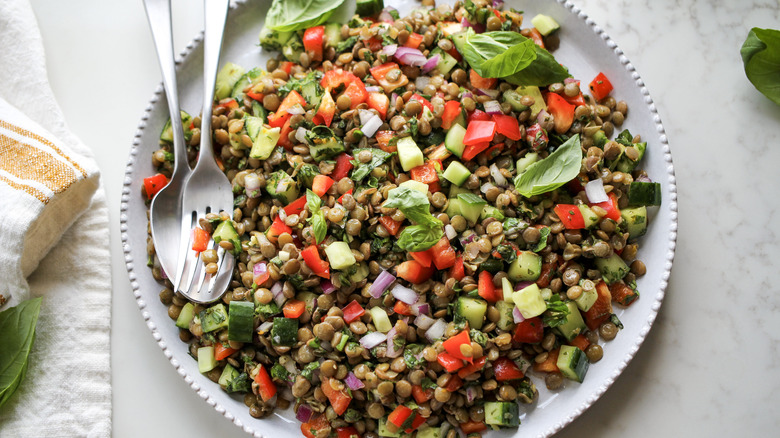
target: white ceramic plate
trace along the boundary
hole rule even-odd
[[[647,264],[647,274],[638,281],[641,298],[628,309],[615,308],[625,327],[614,341],[604,344],[604,359],[591,366],[583,385],[568,381],[564,389],[553,392],[547,391],[541,378],[534,378],[541,395],[533,406],[521,406],[522,423],[519,428],[489,433],[491,437],[518,435],[544,437],[552,435],[574,420],[599,398],[622,372],[642,344],[659,310],[668,282],[674,255],[677,226],[676,183],[667,138],[653,102],[639,75],[615,43],[584,13],[566,0],[550,1],[507,1],[506,6],[524,11],[527,22],[537,13],[549,14],[561,24],[559,49],[554,52],[556,58],[569,68],[574,77],[586,84],[601,70],[608,76],[615,87],[614,96],[628,102],[629,112],[624,126],[648,142],[648,149],[642,165],[654,181],[660,182],[663,188],[663,204],[652,212],[648,234],[643,238],[638,256]],[[143,317],[163,352],[184,379],[205,401],[252,436],[300,437],[299,423],[290,409],[262,420],[253,419],[240,398],[231,396],[198,372],[197,364],[188,354],[186,345],[179,340],[178,331],[158,298],[159,287],[146,266],[146,246],[147,228],[146,207],[141,194],[142,179],[154,173],[151,163],[151,153],[157,148],[159,133],[168,116],[164,95],[160,87],[147,108],[130,152],[121,204],[121,230],[129,278]],[[257,39],[270,1],[251,0],[230,9],[221,62],[231,61],[248,68],[264,66],[268,55],[257,46]],[[199,36],[190,44],[180,60],[179,75],[182,108],[191,113],[199,113],[202,77],[202,53]],[[385,2],[397,7],[403,16],[419,3],[409,0]]]

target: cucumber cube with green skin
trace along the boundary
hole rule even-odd
[[[253,141],[253,144],[249,154],[251,158],[262,160],[268,159],[272,154],[280,138],[280,127],[270,128],[261,127]],[[248,125],[246,129],[250,129]]]
[[[539,154],[535,152],[530,152],[523,157],[517,160],[516,167],[518,176],[524,172],[530,165],[538,161]]]
[[[228,326],[228,315],[224,304],[220,303],[207,308],[200,312],[199,316],[203,332],[206,333],[225,328]]]
[[[259,35],[259,44],[263,49],[271,51],[281,51],[282,46],[291,38],[294,32],[293,31],[283,32],[272,30],[270,27],[264,26]]]
[[[619,158],[616,165],[616,170],[621,171],[619,172],[629,173],[633,171],[641,160],[646,150],[646,142],[632,144],[634,148],[638,153],[638,157],[634,160],[630,159],[628,155],[624,152]]]
[[[516,427],[520,424],[519,415],[519,406],[514,402],[486,402],[484,405],[485,419],[485,423],[492,426],[505,427]]]
[[[521,251],[517,258],[511,263],[507,272],[509,279],[516,282],[519,281],[535,281],[540,277],[542,266],[542,259],[540,255],[531,251]]]
[[[629,234],[629,239],[636,239],[644,235],[647,230],[647,209],[644,205],[640,207],[626,208],[620,211],[622,219],[626,222],[626,229]]]
[[[424,164],[424,158],[422,152],[415,142],[411,137],[403,137],[397,143],[397,150],[400,162],[404,171],[409,171],[413,168]]]
[[[578,308],[584,312],[586,312],[594,305],[598,298],[598,293],[595,288],[587,289],[587,290],[583,288],[583,292],[579,297],[574,300]]]
[[[348,244],[342,241],[336,241],[325,247],[325,252],[332,269],[342,270],[356,264],[356,260]]]
[[[377,426],[379,436],[382,437],[397,438],[401,436],[401,431],[391,432],[387,427],[387,418],[380,418],[378,421],[378,428]]]
[[[534,27],[544,36],[549,35],[559,29],[560,25],[551,17],[547,15],[542,14],[538,14],[533,18],[531,22]]]
[[[429,186],[424,183],[410,179],[401,183],[398,187],[406,187],[410,189],[418,191],[423,194],[427,195],[429,191]]]
[[[484,207],[488,202],[479,196],[472,193],[460,193],[457,197],[461,202],[461,212],[465,219],[472,223],[476,223],[479,219],[481,213]]]
[[[471,328],[478,329],[482,327],[487,309],[487,304],[484,300],[466,297],[459,297],[456,306],[456,313],[468,320]]]
[[[375,16],[380,13],[384,6],[383,0],[356,0],[356,14],[361,17],[368,17]]]
[[[284,57],[289,61],[298,63],[301,54],[305,50],[301,39],[297,33],[293,33],[286,43],[282,47],[281,51]]]
[[[480,221],[490,217],[494,218],[499,221],[503,221],[505,218],[504,214],[497,208],[489,205],[485,205],[482,212],[480,216]]]
[[[334,134],[332,130],[325,126],[316,126],[306,135],[306,139],[309,144],[310,155],[314,161],[318,161],[329,159],[345,151],[345,147],[342,141]]]
[[[194,306],[191,302],[187,302],[182,308],[178,317],[175,324],[178,327],[184,329],[189,329],[190,324],[194,317]]]
[[[457,161],[452,161],[442,175],[443,177],[457,186],[461,186],[469,177],[471,173],[463,164]]]
[[[214,346],[209,346],[207,347],[202,347],[198,348],[197,352],[198,360],[198,368],[200,373],[206,373],[212,370],[217,366],[217,362],[214,355]]]
[[[466,132],[465,128],[459,124],[453,124],[448,131],[445,137],[445,148],[458,157],[461,158],[465,149],[465,146],[463,142]]]
[[[219,101],[220,100],[229,97],[235,85],[241,77],[245,74],[246,70],[242,67],[228,61],[218,73],[216,77],[215,88],[215,99]]]
[[[173,134],[171,121],[172,120],[168,119],[161,132],[160,140],[170,143],[174,142],[173,141]],[[180,111],[181,119],[183,127],[184,134],[186,139],[190,138],[191,132],[189,126],[192,119],[191,115],[184,111]]]
[[[547,307],[546,303],[542,296],[540,288],[535,283],[518,291],[513,292],[512,297],[513,301],[518,309],[519,309],[523,317],[527,319],[540,315],[546,311]]]
[[[519,113],[528,109],[529,107],[521,103],[522,96],[518,94],[515,90],[508,90],[502,94],[503,101],[507,103],[511,106],[513,110]]]
[[[586,355],[583,351],[576,347],[568,345],[562,345],[560,348],[559,354],[556,365],[557,365],[562,375],[567,378],[581,383],[583,381],[589,367],[589,363]]]
[[[543,110],[547,110],[547,106],[544,99],[538,86],[529,85],[525,86],[519,86],[516,90],[517,93],[522,96],[529,96],[534,98],[534,104],[530,107],[531,111],[531,118],[535,119],[539,113]]]
[[[254,303],[250,301],[238,301],[234,300],[229,303],[228,328],[228,339],[234,341],[247,343],[252,342],[253,336]]]
[[[438,55],[439,59],[436,68],[438,68],[441,75],[445,75],[453,69],[457,64],[457,60],[449,54],[437,47],[429,53],[431,57]]]
[[[462,202],[457,198],[450,198],[446,213],[451,218],[457,215],[463,216],[462,209]]]
[[[442,438],[441,427],[432,427],[428,426],[426,427],[422,427],[417,431],[416,438]]]
[[[595,258],[595,264],[601,273],[604,281],[610,285],[624,278],[624,277],[629,271],[628,267],[621,257],[613,252],[611,255],[605,258]]]
[[[567,301],[566,304],[569,312],[564,323],[554,328],[554,330],[569,341],[570,341],[583,332],[587,328],[576,304],[574,301]]]
[[[372,308],[369,312],[371,315],[375,328],[379,331],[383,333],[388,333],[392,329],[392,325],[387,314],[385,310],[378,306]]]
[[[585,204],[581,204],[577,206],[580,211],[584,221],[585,228],[589,229],[593,227],[599,223],[600,219],[593,211],[590,207]]]
[[[335,47],[342,41],[341,34],[341,29],[342,25],[338,23],[329,23],[325,25],[324,33],[327,38],[327,45]]]
[[[228,219],[220,222],[212,235],[214,242],[218,244],[222,241],[230,241],[234,248],[230,252],[237,256],[241,250],[241,242],[238,234],[233,225],[232,220]]]
[[[255,140],[263,127],[263,122],[262,118],[245,114],[244,118],[244,122],[247,134],[251,140]]]
[[[239,374],[238,370],[237,370],[229,364],[226,364],[220,377],[218,380],[218,384],[224,388],[227,386],[230,381],[236,378]]]
[[[629,186],[628,195],[628,206],[633,207],[657,205],[661,205],[662,199],[661,188],[660,183],[654,182],[633,181]]]
[[[294,200],[298,198],[299,192],[297,182],[283,170],[278,170],[270,175],[267,181],[266,188],[267,193],[273,198],[279,200],[283,205],[287,205]]]
[[[453,184],[451,186],[450,184],[450,189],[448,197],[452,200],[453,199],[457,199],[457,196],[462,193],[471,193],[471,191],[465,188],[461,188]]]
[[[289,318],[279,317],[273,318],[273,324],[271,330],[271,341],[273,345],[288,346],[292,346],[297,342],[298,320]]]
[[[514,306],[511,301],[500,300],[496,303],[496,307],[499,312],[500,317],[497,323],[498,328],[502,330],[507,331],[511,330],[515,325],[514,321],[513,312]]]
[[[503,277],[505,278],[502,278],[502,291],[504,300],[511,302],[513,302],[512,299],[512,295],[514,291],[513,285],[512,285],[507,277]]]

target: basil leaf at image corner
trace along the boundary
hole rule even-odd
[[[514,183],[519,193],[525,197],[529,197],[551,191],[569,182],[579,174],[581,166],[582,156],[579,135],[574,135],[547,157],[530,165],[522,174],[516,177]]]
[[[319,25],[326,22],[337,8],[345,1],[343,0],[274,0],[267,14],[265,24],[272,29],[278,31],[293,31],[307,28]]]
[[[35,336],[35,329],[40,310],[41,298],[36,298],[22,303],[14,307],[0,313],[0,358],[0,408],[7,402],[23,380],[26,373],[29,356]]]
[[[743,61],[746,75],[755,88],[776,104],[780,105],[780,30],[753,28],[749,33],[740,51]]]

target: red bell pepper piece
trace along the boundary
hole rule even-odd
[[[349,324],[363,316],[365,314],[365,310],[355,299],[342,309],[344,321]]]
[[[463,141],[464,145],[473,145],[491,141],[494,138],[496,130],[496,123],[493,121],[474,121],[469,123]]]
[[[466,146],[462,156],[463,160],[468,161],[474,158],[479,154],[484,151],[488,149],[490,142],[485,142]]]
[[[323,57],[324,26],[315,26],[305,30],[303,37],[303,43],[304,47],[307,52],[313,52],[313,61],[322,61]]]
[[[290,74],[294,63],[289,61],[284,61],[280,64],[280,68],[285,71],[288,75]]]
[[[336,110],[336,106],[335,102],[332,97],[329,89],[326,89],[323,95],[315,117],[321,118],[321,124],[326,126],[330,126]]]
[[[604,74],[605,73],[601,72],[590,82],[589,87],[593,96],[597,101],[601,101],[609,95],[613,89],[613,86],[609,80]]]
[[[560,134],[567,132],[574,120],[574,112],[576,107],[565,100],[561,95],[554,93],[547,93],[547,102],[548,112],[553,115],[555,131]]]
[[[283,100],[276,112],[269,115],[268,118],[269,125],[276,127],[278,126],[279,119],[283,118],[289,114],[288,110],[296,105],[306,106],[306,101],[299,93],[292,89]]]
[[[543,37],[539,31],[534,27],[530,29],[530,37],[534,43],[538,46],[542,48],[545,48]]]
[[[375,52],[379,52],[382,48],[382,41],[379,37],[375,36],[374,36],[365,41],[364,43],[370,51]]]
[[[483,153],[488,160],[491,160],[497,157],[505,147],[505,143],[499,143],[494,145],[493,145],[486,149]]]
[[[428,110],[433,111],[433,106],[431,102],[417,93],[415,93],[410,97],[410,101],[416,100],[417,101],[424,107],[430,109]]]
[[[469,124],[474,121],[488,121],[492,120],[492,119],[491,115],[490,115],[485,112],[478,109],[475,109],[469,116],[467,120]]]
[[[358,79],[349,84],[344,92],[350,99],[351,103],[350,108],[355,109],[359,105],[365,102],[368,98],[368,93],[363,82]]]
[[[512,140],[517,141],[521,139],[522,137],[519,127],[518,119],[512,116],[503,114],[492,114],[492,119],[496,124],[496,132]]]
[[[589,207],[598,206],[606,211],[606,217],[615,221],[619,221],[621,216],[620,211],[618,205],[617,199],[614,193],[608,193],[610,200],[599,203],[589,203]]]
[[[410,427],[404,430],[405,433],[409,434],[419,427],[420,426],[428,420],[426,418],[421,416],[422,415],[416,415],[413,419]]]
[[[487,271],[483,271],[479,273],[478,282],[478,295],[489,302],[494,303],[500,300],[503,300],[503,293],[501,289],[497,290],[495,286],[494,287],[493,277],[491,273]]]
[[[347,392],[346,389],[337,390],[332,387],[330,378],[323,378],[321,389],[326,396],[337,415],[343,415],[346,411],[352,399]]]
[[[430,267],[433,262],[433,255],[431,249],[417,252],[409,252],[413,259],[425,267]]]
[[[542,341],[543,337],[543,324],[541,318],[537,317],[533,317],[525,320],[517,324],[513,338],[513,340],[519,343],[538,343]]]
[[[157,174],[143,179],[143,183],[148,199],[152,199],[155,194],[164,187],[168,182],[168,178],[164,175],[159,173]]]
[[[426,267],[414,260],[408,260],[398,265],[396,269],[397,271],[397,276],[406,280],[413,284],[419,284],[425,282],[433,275],[434,271],[433,267]]]
[[[412,32],[409,36],[406,43],[402,46],[416,49],[419,47],[423,40],[423,35],[416,33]]]
[[[493,87],[497,82],[497,78],[482,78],[475,70],[471,69],[470,72],[470,79],[471,85],[475,88],[485,89],[489,89]]]
[[[412,385],[412,395],[418,404],[422,404],[432,399],[434,395],[434,389],[430,388],[425,389],[420,385]]]
[[[322,414],[318,416],[313,418],[309,422],[301,424],[301,431],[306,438],[315,438],[318,431],[325,428],[330,426],[325,414]]]
[[[537,372],[558,372],[557,360],[559,353],[560,349],[556,347],[556,349],[549,351],[547,360],[540,363],[533,363],[533,370]]]
[[[328,176],[324,175],[316,175],[313,180],[312,187],[312,191],[320,197],[324,196],[327,192],[333,185],[336,182]]]
[[[458,371],[458,375],[461,379],[465,378],[470,375],[483,369],[486,363],[487,356],[483,356],[477,359],[476,359],[470,364],[466,366]]]
[[[629,286],[621,281],[611,284],[609,288],[613,300],[620,304],[624,306],[629,306],[636,301],[639,296],[637,292]]]
[[[283,309],[283,313],[286,318],[290,318],[295,319],[301,316],[305,309],[305,302],[300,300],[290,299],[284,304]]]
[[[570,229],[581,229],[585,227],[584,219],[580,210],[577,205],[569,204],[559,204],[554,207],[555,214],[559,217],[565,228]]]
[[[248,97],[256,101],[261,102],[263,101],[264,95],[263,93],[257,93],[252,91],[248,91],[244,94]]]
[[[300,197],[291,203],[283,209],[287,216],[294,214],[300,214],[303,210],[306,204],[306,195]]]
[[[368,99],[367,101],[369,108],[375,109],[378,112],[381,119],[384,120],[386,117],[387,112],[389,108],[389,99],[387,95],[381,92],[373,92],[368,94]]]
[[[612,297],[609,289],[605,282],[601,281],[596,285],[596,289],[598,296],[596,301],[587,312],[583,312],[583,319],[590,330],[596,330],[600,325],[608,320],[613,312],[612,305]]]
[[[453,373],[462,368],[464,365],[463,361],[453,356],[446,351],[438,354],[437,359],[438,363],[449,373]]]
[[[395,236],[398,234],[402,222],[393,220],[390,216],[381,216],[378,221],[383,225],[390,235]]]
[[[230,356],[239,350],[228,347],[226,347],[221,343],[214,344],[215,351],[214,355],[216,360],[222,360]]]
[[[264,402],[266,402],[272,398],[277,392],[277,387],[272,381],[269,375],[264,366],[260,363],[258,373],[254,380],[258,385],[258,393],[261,397]]]
[[[266,236],[272,243],[276,243],[278,241],[278,237],[283,233],[292,234],[292,229],[283,222],[281,218],[278,215],[274,220],[271,225],[266,232]]]
[[[379,148],[384,151],[390,153],[397,151],[397,146],[393,145],[390,145],[390,141],[396,136],[395,132],[390,130],[381,130],[376,133],[375,137],[377,140]]]
[[[450,100],[445,103],[444,110],[442,116],[442,122],[441,127],[446,130],[449,130],[457,117],[461,114],[461,106],[459,101],[455,100]]]
[[[569,344],[578,348],[584,352],[588,347],[591,344],[583,334],[579,334],[573,339],[569,342]]]
[[[410,175],[413,180],[427,184],[439,181],[439,177],[436,169],[433,162],[429,160],[424,164],[415,167],[410,170]]]
[[[467,435],[474,433],[480,433],[487,430],[486,424],[482,421],[475,421],[471,420],[465,423],[460,423],[460,427],[463,432]]]
[[[414,316],[414,313],[411,308],[409,304],[402,302],[404,301],[397,300],[393,308],[393,311],[397,314],[403,315],[406,316]]]
[[[500,357],[493,362],[494,373],[496,380],[500,382],[518,379],[522,379],[525,375],[523,373],[514,361],[506,357]]]
[[[193,242],[192,246],[192,250],[199,253],[206,250],[208,246],[208,241],[210,240],[210,236],[208,232],[199,227],[195,227],[192,232],[192,238]]]
[[[410,416],[415,412],[410,408],[403,405],[398,405],[389,415],[387,421],[392,424],[399,428],[401,428]]]
[[[354,167],[352,163],[353,157],[345,153],[342,153],[336,157],[336,164],[332,173],[331,174],[332,179],[336,182],[347,176],[350,170]]]
[[[433,247],[428,250],[432,252],[433,262],[438,270],[444,270],[452,267],[456,264],[457,255],[446,236],[444,236]]]
[[[463,354],[461,348],[464,344],[470,347],[471,343],[468,331],[463,329],[460,333],[445,340],[442,345],[449,354],[456,358],[470,362],[473,362],[473,356],[467,356]]]
[[[402,74],[399,80],[391,83],[386,78],[388,73],[393,70],[401,70],[397,63],[393,62],[389,62],[378,66],[374,67],[369,70],[371,74],[383,88],[386,93],[388,93],[397,88],[402,87],[408,84],[408,78]]]
[[[454,265],[450,268],[449,275],[450,277],[454,278],[458,281],[462,280],[465,276],[465,272],[464,265],[462,257],[457,256]]]
[[[217,106],[225,109],[229,111],[230,110],[238,108],[238,104],[236,100],[231,98],[227,99],[223,99]]]
[[[288,114],[279,120],[284,120],[284,123],[281,128],[279,141],[277,141],[277,145],[284,147],[286,150],[291,151],[293,147],[293,144],[289,137],[292,130],[291,121],[292,115]]]
[[[360,434],[355,427],[351,426],[346,427],[341,427],[336,429],[337,435],[338,438],[361,438]]]
[[[351,187],[349,190],[340,196],[337,200],[338,203],[343,203],[343,199],[345,195],[350,194],[350,196],[353,192],[353,190]]]
[[[539,123],[535,123],[527,128],[526,129],[526,140],[534,151],[539,151],[545,148],[549,140],[546,132]]]
[[[312,271],[317,276],[328,279],[330,278],[329,263],[321,258],[317,246],[311,245],[300,252],[306,264]]]

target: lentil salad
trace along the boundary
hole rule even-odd
[[[625,132],[608,141],[627,113],[626,105],[605,94],[598,101],[580,93],[578,81],[568,80],[530,88],[479,76],[465,59],[443,74],[441,63],[423,74],[425,66],[405,65],[400,55],[382,55],[389,43],[372,49],[370,40],[382,30],[400,46],[421,35],[417,48],[428,61],[437,46],[443,53],[460,52],[440,28],[464,19],[494,31],[509,21],[508,30],[534,37],[534,30],[521,29],[522,15],[474,2],[489,13],[483,23],[462,4],[396,20],[384,28],[359,19],[338,29],[343,42],[358,36],[341,54],[330,38],[322,40],[321,63],[313,49],[292,54],[291,60],[269,60],[267,71],[235,75],[249,83],[216,104],[214,134],[225,170],[237,190],[234,217],[211,215],[200,227],[240,257],[234,281],[221,303],[199,306],[165,289],[160,296],[207,375],[229,391],[244,392],[252,416],[262,417],[293,402],[305,435],[349,434],[395,436],[401,431],[450,435],[457,429],[478,434],[489,427],[516,426],[516,401],[531,402],[537,396],[534,384],[526,374],[529,368],[544,374],[546,387],[559,388],[566,378],[583,379],[589,362],[597,362],[603,353],[598,339],[612,340],[621,325],[611,311],[612,301],[628,306],[638,297],[633,279],[644,273],[644,264],[636,259],[636,238],[643,233],[641,209],[653,202],[632,200],[632,182],[653,184],[634,166],[645,149],[640,139]],[[524,196],[518,181],[522,171],[563,149],[580,153],[576,176],[550,191]],[[251,304],[250,339],[234,341],[230,316]],[[487,146],[465,140],[476,121],[494,124]],[[416,166],[403,166],[404,139],[411,139],[425,160]],[[258,137],[279,135],[266,159],[252,158]],[[164,174],[171,161],[165,144],[152,158]],[[464,130],[461,150],[445,141],[456,125]],[[188,124],[195,158],[199,124],[196,116]],[[557,96],[571,105],[571,122],[555,103]],[[248,117],[260,117],[264,123],[253,137]],[[208,269],[217,257],[211,250],[201,255]],[[382,78],[373,69],[394,63]],[[589,202],[599,194],[597,180],[607,201]],[[382,122],[368,135],[371,117]],[[456,162],[468,173],[449,172]],[[596,98],[606,77],[591,90]],[[221,230],[232,228],[239,240]],[[335,107],[328,118],[328,98]]]

